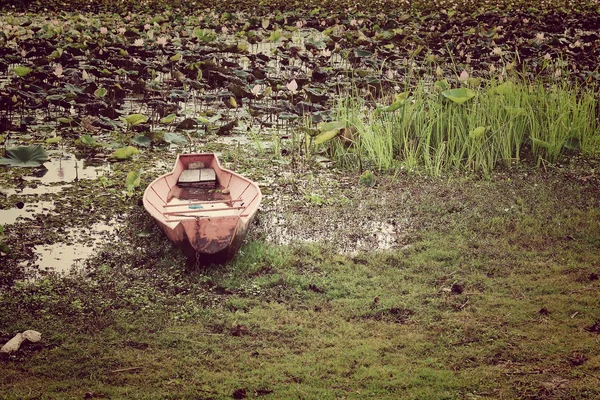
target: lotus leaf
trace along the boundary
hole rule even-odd
[[[182,144],[187,143],[187,139],[184,137],[175,133],[167,132],[164,135],[164,141],[173,144]]]
[[[48,155],[41,145],[36,145],[34,146],[20,146],[6,149],[6,157],[0,159],[0,165],[5,165],[19,167],[38,167],[48,160]]]
[[[22,66],[18,66],[13,69],[13,70],[17,76],[22,77],[24,77],[28,75],[32,72],[32,69],[27,67]]]
[[[142,135],[137,135],[133,140],[134,143],[140,146],[145,147],[149,147],[151,144],[151,140],[148,136]]]
[[[159,122],[162,124],[169,124],[173,123],[176,117],[176,114],[169,114],[169,115],[162,118]]]
[[[102,145],[98,142],[97,142],[95,138],[90,135],[85,134],[87,135],[84,135],[80,136],[79,141],[82,144],[86,146],[93,147],[98,147]]]
[[[111,158],[119,160],[124,160],[132,158],[135,155],[139,154],[139,150],[132,146],[126,146],[128,147],[123,147],[116,150],[111,154]]]
[[[487,127],[481,126],[478,127],[474,129],[469,132],[469,137],[474,140],[481,138],[485,134],[486,128]]]
[[[142,114],[131,114],[125,117],[121,117],[121,120],[125,121],[129,126],[134,126],[139,125],[148,121],[148,117]]]
[[[131,192],[137,187],[139,187],[141,179],[142,169],[138,170],[140,171],[133,171],[129,172],[126,178],[126,186],[128,191]]]
[[[107,91],[105,88],[101,87],[94,91],[94,95],[98,98],[102,98],[106,96],[107,92]]]
[[[327,131],[318,135],[315,139],[315,144],[319,145],[320,144],[324,143],[334,138],[339,135],[340,131],[340,129],[332,129],[334,130]]]
[[[461,87],[461,88],[446,90],[440,93],[445,97],[457,104],[462,104],[476,96],[476,93],[472,90],[467,88]]]
[[[200,123],[206,124],[213,123],[220,119],[221,117],[221,115],[219,114],[212,117],[208,118],[201,116],[196,117],[196,120]]]
[[[331,122],[319,124],[319,131],[324,132],[326,132],[334,130],[339,130],[346,127],[345,122],[341,121],[331,121]]]

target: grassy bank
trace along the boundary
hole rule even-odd
[[[20,330],[37,329],[43,333],[43,342],[25,346],[18,354],[2,358],[1,388],[5,399],[43,398],[233,398],[536,398],[597,398],[600,364],[597,349],[600,314],[598,308],[600,261],[600,209],[597,183],[558,173],[551,176],[515,176],[489,182],[457,181],[446,183],[427,179],[405,178],[391,182],[381,181],[376,190],[412,193],[402,206],[410,211],[414,225],[404,249],[341,256],[323,244],[278,247],[253,237],[232,265],[199,273],[182,270],[180,256],[166,244],[152,223],[142,210],[135,211],[132,220],[139,220],[122,235],[130,244],[102,251],[84,270],[65,278],[51,276],[33,283],[18,284],[0,294],[2,320],[0,335],[4,341]]]

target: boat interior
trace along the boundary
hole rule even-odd
[[[153,184],[149,200],[159,213],[163,215],[165,222],[172,222],[190,218],[227,216],[236,215],[243,216],[244,211],[256,196],[256,190],[250,182],[236,174],[212,166],[202,162],[190,162],[186,164],[182,162],[171,174],[165,176]]]

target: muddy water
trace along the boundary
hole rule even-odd
[[[74,267],[82,266],[83,261],[93,255],[104,245],[114,240],[114,236],[118,225],[114,220],[110,223],[99,223],[92,225],[89,229],[83,228],[73,228],[67,230],[66,235],[69,239],[69,243],[56,243],[48,245],[36,246],[33,250],[36,255],[36,266],[43,271],[53,271],[61,273],[66,273]]]
[[[40,200],[41,195],[59,193],[71,187],[75,182],[85,179],[97,179],[110,171],[110,165],[91,165],[83,160],[78,160],[72,153],[62,152],[51,153],[51,159],[40,168],[34,169],[29,175],[23,176],[24,184],[36,184],[35,188],[27,186],[12,188],[0,189],[0,194],[6,196],[13,206],[7,209],[0,210],[0,225],[7,227],[15,223],[32,221],[34,223],[35,219],[54,212],[56,207],[54,200]],[[66,272],[73,266],[92,255],[115,231],[117,225],[114,221],[109,224],[99,223],[90,227],[70,228],[66,229],[63,242],[40,246],[36,246],[32,249],[34,254],[34,265],[41,270],[51,270],[59,272]]]
[[[27,181],[34,181],[43,185],[49,185],[62,182],[73,182],[82,179],[96,179],[110,171],[110,165],[89,165],[83,160],[77,160],[73,154],[67,153],[60,153],[52,157],[49,162],[44,163],[45,168],[36,170],[33,175],[23,177]]]

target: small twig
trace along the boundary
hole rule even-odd
[[[505,375],[526,375],[541,374],[545,372],[543,371],[538,370],[534,371],[514,371],[504,372]]]
[[[468,299],[457,309],[461,310],[469,303],[470,299]]]
[[[450,344],[456,346],[472,343],[481,341],[479,339],[471,339],[467,340],[464,340],[453,343]]]
[[[570,317],[572,319],[579,314],[578,310],[577,312],[573,313]]]
[[[596,375],[583,371],[580,371],[584,374],[595,378],[599,380],[600,382],[600,377]]]
[[[122,369],[112,370],[111,373],[117,373],[124,372],[128,372],[142,369],[144,367],[129,367],[131,368],[126,368]]]

